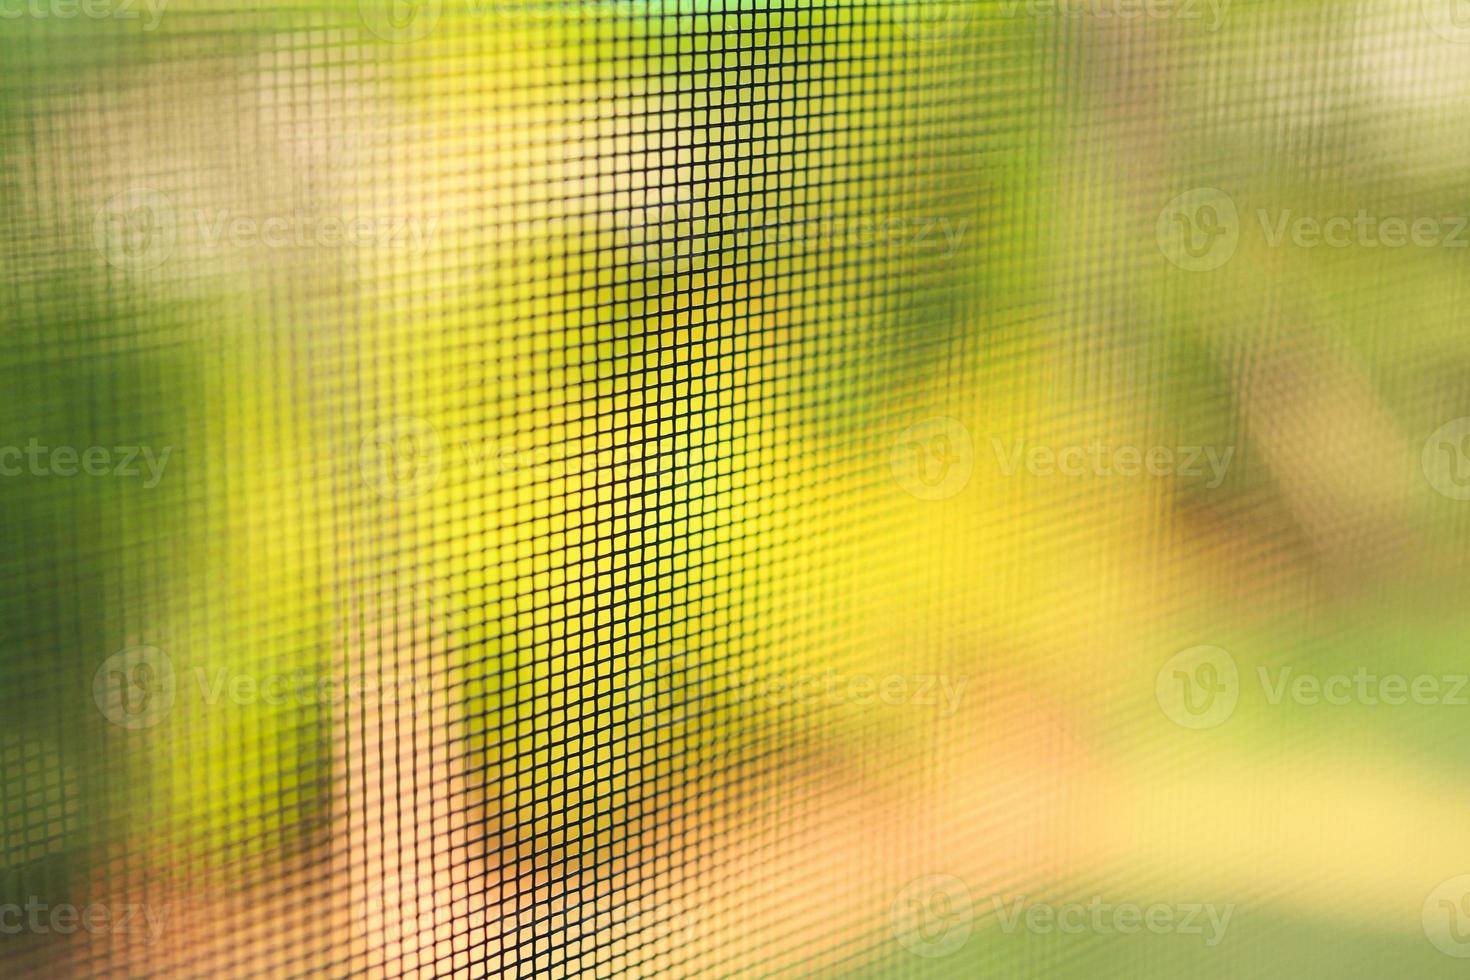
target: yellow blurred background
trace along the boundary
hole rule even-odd
[[[31,0],[0,25],[6,412],[0,446],[169,447],[158,482],[3,470],[5,695],[13,725],[0,750],[0,963],[16,975],[1432,977],[1457,975],[1470,951],[1470,851],[1464,782],[1470,357],[1463,326],[1470,25],[1454,2],[625,2],[90,6]],[[46,930],[18,912],[37,902],[106,908],[111,926]]]

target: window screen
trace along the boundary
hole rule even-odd
[[[21,977],[1453,977],[1470,954],[1466,541],[1470,528],[1470,251],[1470,5],[1454,0],[770,0],[299,0],[0,0],[0,974]]]

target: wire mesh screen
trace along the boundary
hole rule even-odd
[[[1470,3],[1223,0],[738,0],[305,0],[297,5],[195,0],[0,0],[0,706],[0,972],[8,976],[709,977],[1454,977],[1470,954],[1465,547],[1470,522],[1470,348],[1464,326],[1470,217]]]

